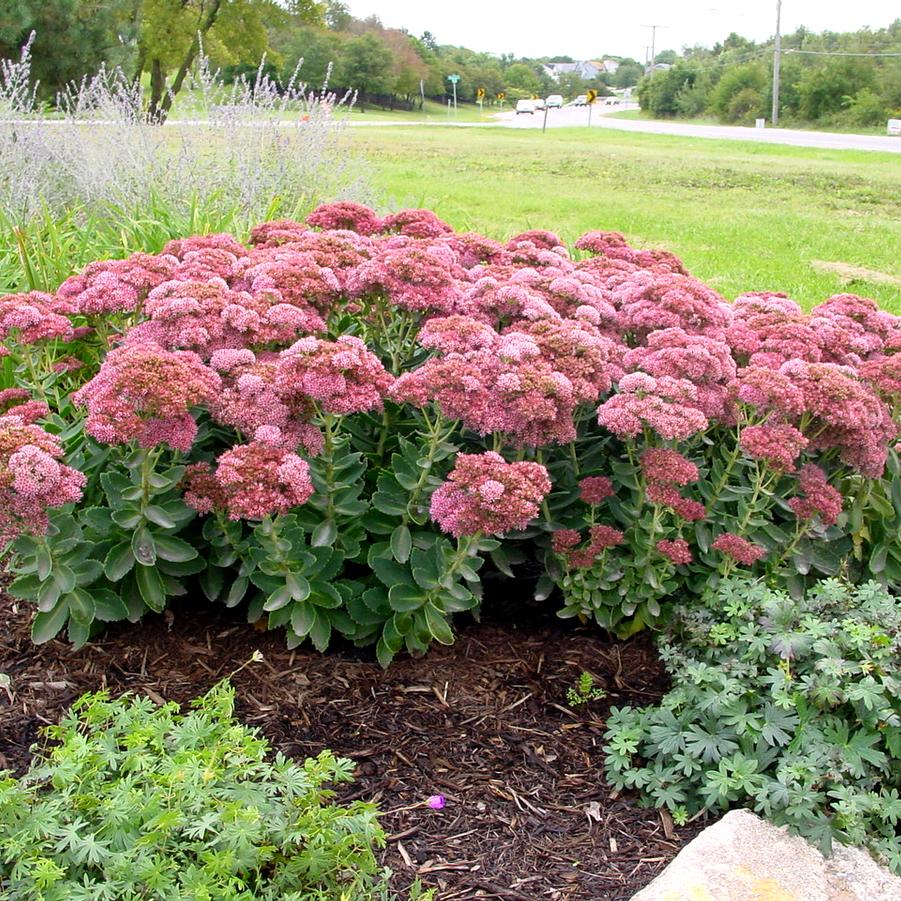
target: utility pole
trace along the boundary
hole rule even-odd
[[[666,28],[670,26],[655,24],[651,24],[649,25],[643,25],[640,27],[650,28],[652,32],[651,39],[651,45],[650,49],[651,53],[649,71],[653,72],[655,62],[656,28]]]
[[[781,61],[781,10],[782,0],[777,0],[777,16],[774,49],[772,110],[771,121],[774,126],[778,124],[779,110],[780,75]]]

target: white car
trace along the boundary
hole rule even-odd
[[[579,94],[573,102],[573,105],[579,107],[587,105],[587,94]]]
[[[556,94],[552,94],[547,97],[546,101],[546,105],[548,109],[557,108],[563,108],[564,102],[562,95]]]
[[[541,111],[545,109],[546,105],[545,100],[541,98],[538,98],[533,101],[536,111]]]
[[[520,99],[516,105],[516,114],[525,113],[534,114],[535,110],[535,103],[530,99]]]

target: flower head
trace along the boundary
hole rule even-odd
[[[394,380],[374,353],[368,350],[361,340],[352,336],[341,336],[334,342],[309,337],[301,339],[280,354],[275,375],[275,386],[282,398],[291,401],[304,397],[314,400],[324,412],[346,414],[380,409],[385,395]]]
[[[141,304],[153,288],[172,278],[178,266],[178,259],[164,248],[163,254],[156,256],[138,253],[122,260],[108,260],[89,263],[80,275],[70,277],[58,288],[58,297],[71,304],[83,315],[91,316],[133,311]]]
[[[32,291],[25,293],[0,296],[0,341],[14,341],[20,344],[31,344],[54,339],[69,341],[73,336],[73,327],[69,316],[76,311],[72,304],[63,299],[38,291]]]
[[[789,505],[799,520],[809,520],[818,514],[824,526],[834,525],[843,509],[843,498],[840,492],[829,484],[825,472],[819,467],[813,464],[807,464],[801,468],[799,476],[799,486],[804,496],[789,499]]]
[[[791,425],[775,423],[768,423],[761,425],[747,426],[741,431],[739,442],[742,449],[748,456],[765,462],[776,469],[788,472],[794,469],[797,458],[809,443],[806,437],[797,429]]]
[[[430,506],[431,517],[443,530],[457,537],[481,533],[500,534],[513,530],[524,529],[538,513],[540,504],[552,486],[544,466],[529,462],[507,463],[498,453],[488,452],[481,454],[458,454],[454,467],[447,480],[433,493]]]
[[[687,565],[692,562],[693,556],[688,543],[685,539],[679,538],[674,540],[662,539],[656,543],[656,549],[665,557],[673,563],[677,565]]]
[[[305,503],[313,493],[308,463],[291,451],[259,442],[233,447],[219,457],[215,478],[218,493],[214,492],[204,498],[201,487],[192,488],[192,497],[202,498],[201,503],[218,501],[231,519],[257,520],[287,512]]]
[[[79,501],[86,479],[84,474],[62,463],[63,451],[60,441],[39,427],[14,414],[0,415],[0,548],[22,533],[43,534],[48,528],[47,509]]]
[[[648,481],[682,486],[698,481],[699,473],[697,466],[677,451],[664,448],[651,447],[646,449],[640,456],[641,467],[645,477]]]
[[[612,481],[607,477],[603,476],[591,476],[582,479],[579,483],[580,493],[580,499],[586,503],[594,505],[602,503],[607,499],[613,496],[615,492]]]
[[[320,205],[307,217],[306,222],[309,226],[326,230],[349,230],[365,236],[374,235],[382,229],[382,221],[372,209],[361,204],[349,201],[339,201]]]
[[[432,210],[422,209],[405,209],[389,215],[382,221],[381,231],[387,233],[394,233],[418,239],[438,238],[453,231],[451,226],[439,219]]]
[[[690,381],[665,376],[656,378],[640,373],[625,375],[619,382],[619,392],[604,402],[598,409],[598,422],[613,433],[622,438],[638,436],[646,426],[666,440],[684,440],[708,427],[707,417],[695,405],[697,398],[697,389]]]
[[[766,555],[766,549],[734,533],[724,532],[712,543],[711,547],[729,557],[738,563],[747,566],[751,566]]]
[[[99,441],[108,444],[124,444],[133,440],[145,448],[165,443],[178,450],[188,451],[198,430],[190,409],[210,402],[217,396],[221,383],[219,376],[204,365],[196,354],[184,351],[170,352],[153,343],[127,345],[109,353],[97,374],[73,395],[73,402],[88,409],[85,430]]]

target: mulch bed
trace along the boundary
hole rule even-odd
[[[28,636],[32,606],[0,596],[0,671],[11,678],[11,697],[0,688],[0,767],[22,772],[42,726],[54,722],[79,694],[102,687],[146,693],[156,700],[187,701],[237,669],[259,649],[265,661],[247,666],[234,677],[242,721],[260,728],[274,747],[297,759],[328,748],[357,762],[357,781],[338,797],[374,799],[383,811],[382,824],[390,838],[382,861],[393,870],[392,887],[401,892],[418,876],[424,885],[437,887],[440,901],[472,899],[626,900],[661,871],[703,824],[674,829],[668,817],[638,807],[633,797],[619,796],[604,783],[602,745],[605,715],[610,706],[653,703],[665,688],[665,677],[651,641],[644,635],[623,643],[607,643],[597,631],[563,624],[545,611],[517,612],[518,626],[510,626],[510,611],[487,608],[482,623],[462,625],[457,643],[451,648],[436,647],[420,661],[401,657],[385,673],[368,652],[342,646],[324,656],[306,648],[286,651],[282,634],[260,632],[244,623],[239,613],[200,602],[184,602],[137,625],[114,625],[95,643],[77,653],[60,641],[34,647]],[[575,711],[566,706],[566,691],[585,669],[609,695]],[[438,792],[447,796],[446,808],[437,812],[425,806],[425,798]]]

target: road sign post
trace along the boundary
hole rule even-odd
[[[589,129],[591,125],[592,111],[593,106],[597,98],[597,90],[589,89],[586,93],[586,101],[589,111],[588,122]]]
[[[460,76],[457,74],[453,74],[447,77],[451,83],[453,87],[453,104],[455,113],[457,109],[457,84],[460,80]]]

